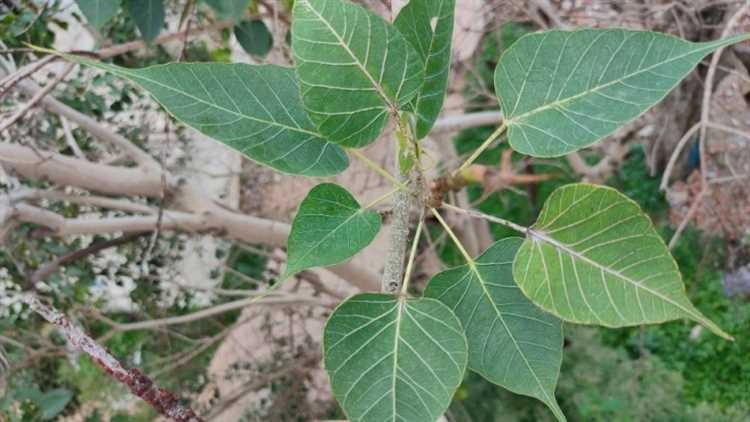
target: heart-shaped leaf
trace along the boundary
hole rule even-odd
[[[150,41],[157,37],[164,25],[165,13],[163,0],[124,0],[123,6],[134,21],[144,40]]]
[[[371,243],[380,230],[381,218],[377,212],[361,207],[354,197],[345,189],[335,184],[326,183],[314,187],[302,202],[294,219],[288,241],[288,263],[285,275],[289,276],[308,268],[333,265],[346,261]]]
[[[428,285],[424,295],[439,300],[451,308],[460,320],[469,344],[469,368],[477,372],[490,381],[504,387],[513,392],[537,398],[546,404],[560,421],[566,420],[555,398],[555,390],[561,366],[563,337],[561,321],[553,316],[542,311],[526,298],[513,280],[512,267],[514,256],[523,242],[522,238],[506,238],[495,243],[473,262],[436,274]]]
[[[425,69],[424,80],[416,98],[412,101],[417,119],[416,130],[417,138],[421,139],[429,133],[441,111],[446,92],[451,59],[451,51],[454,20],[455,0],[410,0],[408,4],[403,8],[394,22],[396,27],[418,52]]]
[[[513,269],[514,278],[525,294],[537,305],[567,321],[578,323],[618,327],[663,322],[685,317],[702,324],[718,335],[730,339],[732,338],[698,311],[689,300],[676,263],[648,217],[635,202],[611,188],[586,184],[571,184],[557,189],[547,200],[535,225],[528,230],[528,235],[515,259]]]
[[[342,303],[328,320],[324,334],[325,368],[329,375],[334,394],[349,420],[363,422],[401,421],[418,422],[434,422],[445,412],[464,375],[467,359],[467,344],[459,322],[451,310],[439,301],[427,298],[411,299],[381,294],[359,294]]]
[[[130,69],[94,61],[75,56],[65,55],[69,59],[104,70],[137,83],[145,89],[169,112],[177,119],[228,146],[239,151],[255,161],[285,173],[313,176],[329,176],[341,173],[348,165],[348,158],[342,149],[320,137],[306,115],[302,105],[292,69],[271,65],[225,64],[217,63],[175,63],[139,69]]]
[[[120,5],[118,0],[75,0],[79,8],[90,24],[97,29],[101,29],[109,20],[117,14]]]
[[[349,147],[362,147],[374,140],[382,131],[390,114],[394,114],[416,96],[421,85],[424,67],[414,49],[393,26],[381,18],[346,0],[296,0],[293,11],[292,46],[304,104],[311,119],[328,140]]]
[[[560,156],[593,144],[640,115],[661,100],[708,54],[719,48],[750,38],[746,35],[705,43],[693,43],[666,34],[615,29],[590,29],[575,31],[552,31],[530,34],[521,38],[501,56],[495,72],[495,86],[507,124],[509,142],[516,151],[538,157]]]

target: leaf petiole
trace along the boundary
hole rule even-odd
[[[430,208],[430,210],[435,217],[443,227],[456,246],[467,262],[468,265],[472,267],[476,264],[474,260],[465,248],[461,241],[457,237],[450,227],[435,208]]]
[[[413,268],[414,261],[416,256],[416,251],[418,246],[422,231],[424,219],[424,211],[420,216],[419,222],[415,232],[414,237],[407,264],[401,290],[401,296],[406,296],[408,288],[408,283],[410,279]]]
[[[444,203],[442,207],[452,211],[461,213],[469,216],[473,218],[484,219],[491,222],[503,225],[524,234],[529,234],[529,227],[522,226],[507,220],[471,210],[468,210],[454,206],[450,204]]]
[[[470,166],[488,147],[504,133],[507,127],[507,124],[504,120],[501,125],[482,143],[480,147],[476,149],[468,159],[456,170],[454,174],[458,174]]]
[[[348,149],[347,151],[353,156],[364,163],[368,167],[388,180],[396,186],[397,186],[399,190],[404,190],[408,192],[409,188],[401,182],[396,179],[396,177],[391,174],[386,170],[363,154],[357,149]]]

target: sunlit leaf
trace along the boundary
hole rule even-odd
[[[350,421],[370,422],[397,421],[422,422],[434,422],[445,412],[457,387],[461,382],[465,371],[467,356],[467,344],[458,320],[448,307],[433,298],[409,299],[381,294],[359,294],[342,303],[327,322],[324,335],[325,368],[329,375],[335,396]]]
[[[513,280],[512,268],[513,258],[524,240],[519,238],[507,238],[493,244],[474,262],[447,270],[434,276],[425,290],[425,296],[438,299],[452,309],[461,321],[469,346],[469,368],[492,382],[504,387],[513,392],[537,398],[546,404],[560,421],[566,420],[555,398],[555,390],[561,366],[563,337],[561,321],[553,316],[542,311],[526,298]]]
[[[572,184],[559,188],[548,198],[537,221],[530,230],[514,261],[513,273],[516,281],[526,295],[537,305],[567,321],[578,323],[618,327],[663,322],[685,317],[700,323],[721,337],[732,338],[693,307],[687,296],[678,267],[650,220],[633,201],[611,188],[586,184]]]
[[[157,37],[161,31],[164,24],[165,13],[163,0],[124,0],[123,5],[125,9],[134,21],[144,40],[150,41]]]
[[[415,113],[417,117],[416,133],[419,139],[425,137],[430,131],[442,108],[446,92],[451,60],[451,52],[454,18],[455,0],[410,0],[407,5],[403,8],[394,22],[395,26],[419,53],[421,61],[425,67],[424,81],[416,97],[413,101]]]
[[[241,46],[249,54],[262,57],[266,56],[271,49],[273,44],[273,38],[266,24],[261,20],[244,21],[234,27],[234,32],[237,39]]]
[[[414,49],[393,26],[381,18],[346,0],[296,0],[293,11],[292,46],[304,104],[311,119],[319,129],[321,134],[331,141],[349,147],[361,147],[373,141],[381,132],[391,114],[407,105],[416,95],[421,85],[424,67]]]
[[[613,29],[589,29],[576,31],[550,31],[524,36],[502,55],[495,71],[495,86],[508,127],[508,136],[511,146],[521,153],[541,157],[559,156],[588,146],[605,137],[643,113],[662,99],[708,54],[719,48],[747,39],[747,35],[706,43],[692,43],[673,36],[659,33]]]
[[[120,4],[120,2],[116,0],[76,0],[76,2],[81,11],[91,25],[98,29],[99,29],[117,14]]]
[[[354,197],[343,188],[335,184],[326,183],[314,187],[302,202],[294,219],[288,241],[288,266],[285,274],[291,275],[308,268],[333,265],[346,261],[371,243],[381,228],[381,218],[377,212],[361,207]]]
[[[348,165],[348,158],[342,149],[320,137],[304,112],[292,69],[270,65],[227,64],[215,63],[175,63],[139,69],[130,69],[72,56],[65,57],[109,72],[137,83],[145,89],[169,112],[177,119],[258,162],[282,172],[310,176],[330,176],[343,171]]]

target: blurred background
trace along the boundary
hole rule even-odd
[[[23,305],[21,293],[34,291],[78,324],[128,366],[136,367],[184,399],[210,421],[302,421],[343,419],[320,363],[321,326],[337,302],[358,289],[372,287],[371,278],[345,279],[325,271],[305,271],[269,300],[247,307],[241,303],[269,286],[285,263],[284,236],[253,229],[239,234],[220,222],[203,221],[177,226],[164,225],[161,215],[199,216],[207,202],[219,204],[244,224],[249,216],[271,223],[289,223],[301,199],[317,181],[275,173],[177,123],[138,87],[99,71],[48,60],[27,48],[28,44],[64,51],[86,51],[124,67],[142,67],[175,61],[291,64],[289,28],[293,0],[62,0],[56,1],[0,0],[0,367],[0,421],[153,421],[158,415],[67,342],[62,334]],[[570,421],[750,421],[750,42],[727,48],[715,64],[708,58],[658,106],[596,146],[560,159],[533,159],[508,151],[506,143],[484,153],[478,161],[486,177],[450,199],[525,225],[532,223],[548,195],[559,185],[582,180],[613,186],[640,204],[670,247],[680,267],[690,299],[708,317],[737,339],[729,343],[686,320],[620,330],[566,325],[564,358],[557,396]],[[692,41],[707,41],[750,30],[749,2],[696,0],[457,0],[452,69],[445,111],[425,145],[432,176],[453,168],[494,130],[500,118],[492,77],[499,56],[523,34],[543,29],[585,27],[645,29],[669,33]],[[514,395],[469,373],[445,416],[449,421],[553,421],[542,403]],[[430,239],[420,246],[414,285],[420,288],[437,272],[463,260],[437,224],[430,224]],[[453,216],[452,223],[473,254],[513,232],[505,228]],[[354,161],[345,173],[335,178],[364,202],[385,192],[387,182]],[[351,264],[377,274],[387,242],[387,230]],[[364,152],[385,167],[393,166],[387,143],[377,141]],[[389,20],[398,0],[362,0],[362,4]],[[39,170],[30,163],[42,154],[53,154],[58,165]],[[200,196],[188,196],[181,186],[191,186]]]

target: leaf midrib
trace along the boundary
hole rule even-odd
[[[199,103],[218,109],[241,118],[245,118],[251,120],[271,126],[274,126],[293,131],[321,138],[320,134],[298,127],[286,125],[275,121],[271,121],[251,116],[232,110],[226,108],[214,103],[209,102],[183,91],[158,81],[146,77],[133,72],[118,68],[112,67],[107,67],[104,69],[116,74],[118,73],[127,77],[152,83],[194,100]],[[165,104],[165,108],[170,109]],[[169,66],[167,64],[162,66]]]
[[[598,269],[603,272],[607,273],[633,285],[634,287],[642,289],[651,294],[671,304],[697,320],[703,322],[707,322],[707,320],[693,310],[685,307],[677,302],[655,290],[641,284],[636,280],[632,279],[617,271],[609,268],[583,255],[566,245],[548,236],[543,233],[530,228],[527,232],[530,236],[535,237],[540,240],[548,243],[559,250],[574,258],[579,259]]]
[[[350,56],[354,61],[357,66],[368,79],[378,94],[391,110],[397,110],[397,108],[390,100],[382,89],[381,85],[374,78],[364,66],[359,59],[349,47],[340,35],[335,29],[313,6],[308,0],[299,0],[304,2],[311,12],[315,14],[320,21],[325,25],[337,40],[340,45]],[[371,18],[368,13],[367,17],[369,26],[371,23]],[[389,52],[386,47],[385,56]],[[389,29],[387,27],[386,32],[386,37]],[[372,42],[369,39],[368,42]],[[384,57],[385,60],[388,57]]]
[[[542,393],[546,398],[549,405],[554,407],[555,400],[549,396],[545,388],[542,384],[535,371],[521,349],[514,335],[505,321],[503,316],[486,287],[484,279],[478,270],[476,261],[472,259],[473,260],[467,260],[467,265],[476,276],[482,289],[483,293],[493,308],[506,331],[513,342],[513,344],[524,362],[529,371],[533,376]]]
[[[348,217],[319,240],[315,243],[313,247],[308,248],[306,252],[300,257],[296,261],[298,262],[303,260],[311,254],[318,247],[326,240],[335,233],[355,218],[355,217],[362,216],[364,213],[369,211],[369,207],[359,209]],[[298,270],[294,267],[290,267],[294,272]],[[289,273],[289,269],[287,269],[287,273]]]
[[[529,116],[537,114],[553,108],[560,107],[564,105],[586,96],[597,92],[615,84],[623,82],[625,80],[669,63],[706,50],[710,51],[714,49],[715,45],[710,44],[694,49],[689,52],[672,58],[636,71],[609,82],[584,91],[578,94],[562,99],[557,100],[542,106],[513,117],[506,119],[508,125],[512,125]]]

